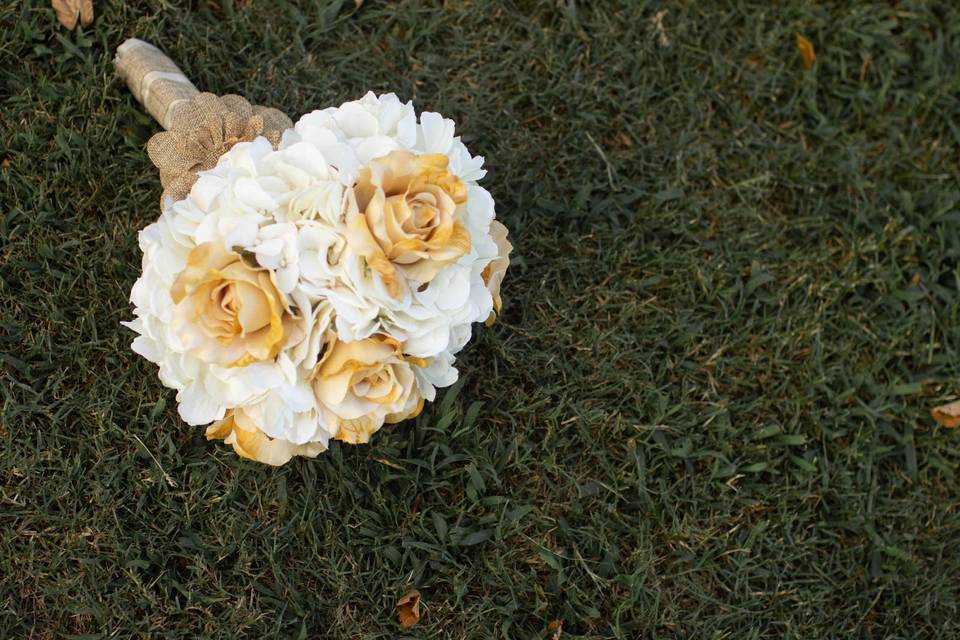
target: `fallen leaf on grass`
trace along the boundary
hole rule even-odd
[[[91,24],[94,16],[93,9],[93,0],[52,0],[52,6],[55,12],[57,19],[63,27],[71,31],[75,28],[78,18],[82,26],[87,26]]]
[[[666,47],[670,46],[670,41],[666,33],[663,21],[666,16],[669,12],[668,10],[661,10],[651,18],[651,21],[654,25],[658,33],[660,45]]]
[[[401,628],[407,628],[411,627],[419,622],[420,616],[419,608],[420,602],[420,593],[414,589],[409,591],[399,599],[396,606],[399,622]]]
[[[803,65],[805,70],[811,69],[816,59],[815,49],[813,43],[798,32],[796,35],[796,45],[800,52],[803,60]]]
[[[935,421],[942,426],[948,428],[955,428],[960,426],[960,400],[936,407],[931,410],[931,414]]]
[[[547,626],[547,629],[554,632],[552,636],[551,635],[551,640],[560,640],[562,634],[563,620],[556,619],[549,622]]]

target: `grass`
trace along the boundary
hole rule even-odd
[[[0,637],[550,638],[549,621],[562,620],[562,638],[960,638],[960,434],[935,426],[927,410],[960,391],[960,171],[960,11],[950,2],[864,2],[477,0],[422,2],[274,1],[96,2],[96,22],[71,34],[58,27],[47,2],[0,5],[0,403]],[[154,367],[130,352],[128,293],[140,266],[135,232],[156,217],[160,185],[143,145],[157,128],[112,74],[112,52],[126,37],[141,37],[162,46],[202,88],[284,108],[292,117],[372,91],[390,91],[454,118],[472,150],[487,157],[489,187],[512,234],[517,256],[505,284],[506,315],[461,355],[462,381],[412,423],[385,428],[368,447],[335,446],[324,456],[274,469],[241,460],[176,419],[173,394],[159,385]],[[409,631],[399,630],[392,606],[411,585],[423,593],[425,617]],[[817,64],[805,72],[794,39],[799,31],[816,44]],[[651,20],[663,8],[666,46]]]

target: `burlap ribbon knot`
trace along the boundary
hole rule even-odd
[[[251,104],[245,99],[236,95],[217,96],[210,93],[198,93],[187,102],[177,106],[176,116],[169,130],[155,134],[148,142],[147,151],[150,159],[159,170],[161,183],[164,189],[162,200],[169,196],[175,200],[185,199],[198,177],[196,173],[215,167],[220,157],[236,143],[252,141],[259,136],[265,136],[276,149],[284,130],[293,126],[291,119],[277,109]]]

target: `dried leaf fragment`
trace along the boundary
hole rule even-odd
[[[63,27],[72,31],[76,26],[78,19],[83,27],[91,24],[94,16],[93,7],[93,0],[52,0],[51,4],[55,12],[57,19]]]
[[[802,57],[804,69],[807,70],[812,67],[816,59],[816,55],[814,46],[812,42],[799,33],[796,33],[796,45],[800,52]]]
[[[396,606],[400,627],[405,629],[411,627],[419,622],[420,618],[419,606],[420,604],[420,593],[416,589],[412,589],[402,596],[398,601]]]
[[[563,624],[563,620],[556,619],[549,622],[547,626],[548,631],[552,631],[554,632],[550,640],[560,640],[562,634]]]
[[[935,421],[942,426],[948,428],[955,428],[960,426],[960,399],[953,402],[936,407],[931,410],[931,414]]]
[[[669,12],[668,10],[661,10],[654,15],[651,19],[651,21],[654,25],[657,31],[659,38],[659,42],[662,47],[666,47],[670,46],[670,41],[667,35],[663,20]]]

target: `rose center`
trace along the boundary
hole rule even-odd
[[[353,386],[354,395],[376,402],[389,402],[393,400],[393,392],[396,385],[396,379],[391,366],[381,366],[375,369],[365,372],[362,376]]]
[[[441,217],[436,196],[428,192],[420,192],[408,198],[407,203],[410,209],[411,214],[403,223],[403,230],[408,233],[415,234],[426,239],[441,222]]]
[[[209,335],[216,338],[228,340],[238,333],[237,314],[239,304],[234,288],[230,282],[222,282],[210,288],[207,295],[209,302],[206,306],[206,312],[201,315],[199,319]]]
[[[239,301],[236,295],[236,290],[232,283],[226,282],[215,289],[215,295],[219,297],[219,306],[227,315],[235,316],[238,310]]]

